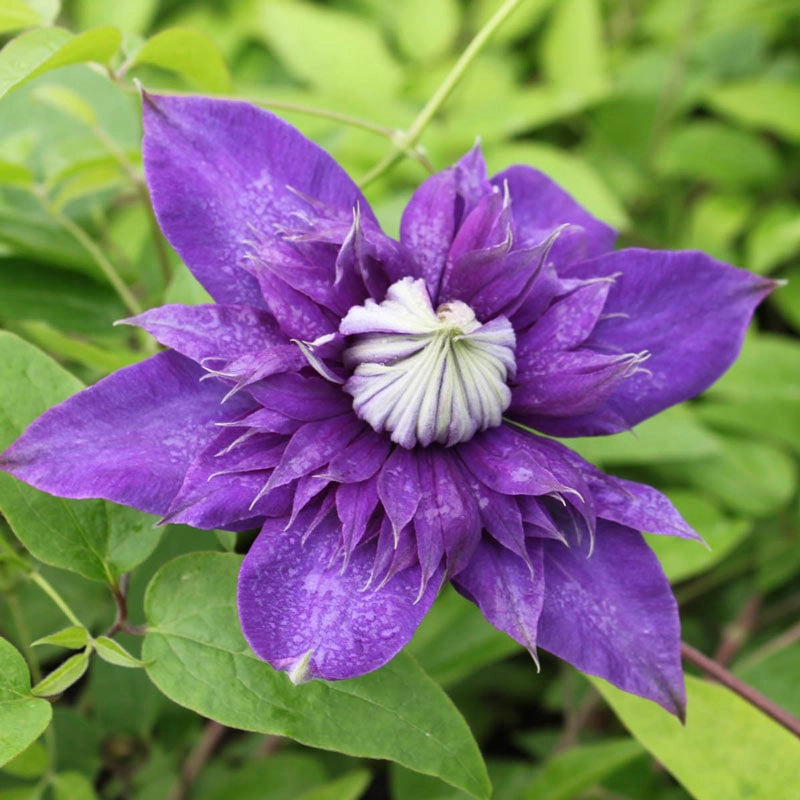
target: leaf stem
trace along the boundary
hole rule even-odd
[[[29,574],[30,579],[45,592],[73,625],[85,628],[83,624],[78,618],[66,602],[56,590],[40,573],[34,571]]]
[[[712,678],[725,686],[799,738],[800,738],[800,720],[728,671],[728,670],[687,643],[681,642],[681,652],[684,659],[698,668]]]
[[[122,279],[114,266],[87,233],[78,225],[51,202],[42,187],[35,187],[34,193],[44,210],[83,247],[103,273],[129,311],[135,315],[142,313],[143,309],[139,302]]]
[[[398,162],[409,148],[414,148],[429,124],[456,87],[469,67],[492,35],[515,10],[523,0],[506,0],[497,10],[470,42],[448,74],[415,119],[407,132],[394,136],[395,148],[389,153],[371,170],[363,177],[359,184],[362,188],[371,183]]]

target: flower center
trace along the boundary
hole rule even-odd
[[[481,325],[469,306],[460,301],[447,302],[434,310],[423,280],[406,277],[392,285],[382,303],[368,299],[364,305],[352,307],[342,321],[339,331],[351,338],[344,353],[345,365],[353,371],[343,388],[353,396],[355,412],[377,431],[390,431],[392,440],[404,447],[426,446],[435,442],[449,446],[469,440],[475,433],[500,424],[503,411],[510,405],[511,393],[505,381],[515,372],[515,334],[509,321],[503,316]]]

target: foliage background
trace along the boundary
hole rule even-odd
[[[789,0],[525,0],[489,43],[422,138],[426,156],[437,169],[450,164],[480,137],[492,172],[519,161],[545,170],[598,216],[619,227],[623,245],[702,249],[723,260],[790,281],[763,306],[737,366],[702,398],[662,414],[630,434],[576,443],[583,454],[609,471],[665,489],[713,549],[678,540],[652,539],[681,603],[684,637],[790,711],[800,716],[800,502],[797,494],[800,418],[800,6]],[[391,131],[407,128],[497,4],[494,0],[240,0],[201,2],[186,0],[2,0],[0,68],[0,323],[0,446],[7,444],[32,417],[79,387],[51,358],[86,384],[151,353],[152,344],[113,323],[133,308],[204,300],[204,294],[155,229],[141,175],[139,101],[132,77],[153,88],[235,95],[270,105],[334,155],[357,178],[392,150]],[[214,662],[202,635],[225,631],[231,608],[199,621],[180,673],[119,667],[95,656],[73,665],[45,735],[0,771],[0,798],[262,798],[440,800],[487,795],[480,755],[441,686],[463,714],[488,765],[496,798],[713,799],[796,797],[800,748],[792,737],[722,688],[692,680],[686,729],[646,703],[623,696],[544,655],[539,675],[528,657],[454,594],[444,594],[403,657],[354,691],[385,705],[383,715],[336,693],[295,694],[274,676],[255,675],[265,704],[237,710],[230,676],[248,665]],[[56,501],[25,490],[2,474],[0,485],[0,633],[25,656],[35,683],[65,660],[64,647],[30,645],[68,622],[34,577],[40,574],[96,636],[110,627],[116,610],[111,591],[126,590],[130,620],[167,630],[189,599],[174,590],[180,568],[224,579],[246,541],[178,526],[152,530],[149,519],[102,503]],[[0,652],[0,752],[9,758],[36,737],[51,713],[28,690],[25,664],[6,644]],[[407,158],[366,190],[387,232],[396,233],[403,205],[426,173],[421,163]],[[273,697],[310,705],[294,728],[269,715]],[[384,133],[288,109],[294,103],[369,120]],[[144,648],[167,666],[176,641],[150,634]],[[189,707],[212,716],[214,694],[226,723],[259,732],[237,733],[207,722]],[[408,731],[440,726],[428,747]],[[210,664],[205,691],[186,676]],[[140,640],[122,633],[116,640],[138,656]],[[143,594],[153,575],[168,562],[153,584],[145,614]],[[311,750],[275,733],[327,748]]]

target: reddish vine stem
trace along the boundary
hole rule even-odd
[[[736,618],[725,630],[722,640],[713,660],[723,666],[728,666],[746,642],[755,627],[763,599],[761,593],[755,593],[749,598]]]
[[[682,657],[688,662],[696,666],[710,677],[727,687],[747,702],[757,708],[796,736],[800,739],[800,720],[747,684],[735,676],[722,666],[687,643],[681,642]]]
[[[207,723],[200,740],[191,752],[181,768],[180,778],[168,796],[168,800],[184,800],[209,758],[213,754],[228,729],[218,722],[212,720]]]

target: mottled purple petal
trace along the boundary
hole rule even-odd
[[[438,304],[438,295],[449,250],[463,219],[477,204],[483,195],[491,191],[491,187],[486,178],[486,169],[480,150],[477,146],[453,166],[428,178],[416,191],[406,207],[401,221],[400,234],[401,243],[412,253],[419,265],[419,271],[414,273],[414,277],[424,277],[435,305]]]
[[[420,502],[421,491],[418,462],[414,452],[396,445],[380,472],[377,484],[378,494],[396,535],[413,519]]]
[[[432,603],[440,582],[433,579],[419,602],[414,603],[419,589],[420,575],[418,568],[407,569],[394,576],[382,589],[361,591],[371,575],[375,553],[375,542],[358,547],[342,575],[340,563],[331,563],[339,544],[340,532],[335,515],[329,514],[303,546],[300,541],[313,512],[303,512],[289,530],[283,531],[281,521],[268,521],[245,559],[239,576],[238,605],[244,634],[256,654],[297,681],[319,678],[334,680],[350,678],[375,670],[391,659],[409,640]]]
[[[239,266],[256,234],[274,236],[276,226],[289,224],[292,213],[309,208],[301,193],[317,199],[349,214],[358,203],[364,216],[374,221],[373,215],[357,187],[331,157],[293,128],[270,113],[243,102],[194,97],[144,95],[144,137],[143,150],[146,175],[156,215],[165,234],[193,272],[216,300],[223,303],[241,303],[263,307],[264,303],[257,281]]]
[[[727,265],[699,252],[667,252],[632,249],[620,251],[573,267],[570,274],[580,278],[619,275],[610,291],[604,315],[587,343],[608,353],[650,351],[646,368],[623,382],[608,403],[608,409],[626,424],[611,430],[601,417],[595,419],[591,415],[564,428],[556,435],[577,436],[612,433],[634,425],[662,410],[702,392],[724,372],[738,355],[747,326],[757,305],[777,285],[773,281]]]
[[[501,188],[507,182],[511,200],[511,206],[517,240],[520,244],[539,242],[560,226],[568,223],[571,227],[565,236],[560,236],[553,248],[551,256],[558,269],[576,261],[597,256],[612,250],[617,233],[609,226],[595,218],[554,182],[542,173],[528,166],[516,165],[492,177],[492,183]]]
[[[643,532],[674,536],[702,541],[702,537],[690,527],[670,500],[660,492],[647,485],[605,474],[587,465],[585,475],[589,483],[596,507],[597,516]]]
[[[333,457],[325,470],[325,474],[329,480],[344,483],[351,483],[363,481],[375,475],[385,462],[391,446],[391,441],[385,436],[379,434],[368,428]]]
[[[121,321],[144,328],[162,344],[173,349],[199,363],[206,359],[232,359],[273,346],[288,343],[277,324],[270,314],[263,310],[247,306],[223,305],[199,305],[195,306],[167,305]]]
[[[152,513],[163,514],[180,488],[187,468],[196,455],[220,433],[214,422],[232,420],[252,405],[236,398],[220,406],[226,388],[217,381],[199,382],[204,372],[190,360],[173,352],[165,352],[119,371],[46,412],[3,454],[0,466],[35,487],[59,496],[75,498],[104,498]]]
[[[658,561],[639,533],[612,523],[602,522],[598,525],[596,545],[590,558],[582,548],[568,547],[558,542],[543,540],[545,596],[538,629],[538,646],[571,663],[584,672],[602,677],[624,690],[655,701],[674,714],[684,717],[685,695],[680,654],[680,628],[677,605]]]
[[[505,632],[529,650],[536,660],[537,634],[538,623],[544,600],[545,586],[542,562],[542,542],[535,540],[528,542],[528,559],[524,559],[490,539],[484,539],[479,546],[469,564],[453,581],[455,588],[478,605],[487,620],[498,629]]]
[[[295,419],[307,421],[346,414],[352,407],[352,399],[337,386],[317,376],[308,377],[297,374],[278,374],[247,387],[247,392],[262,406]]]

